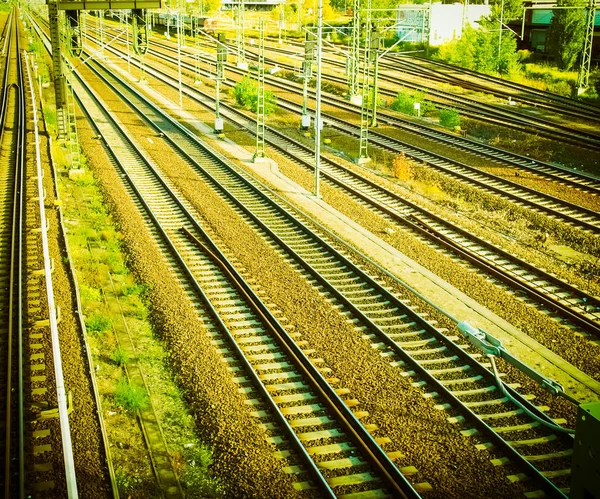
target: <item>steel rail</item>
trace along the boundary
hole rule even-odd
[[[408,88],[425,92],[430,96],[436,96],[443,101],[449,101],[450,105],[437,103],[443,107],[451,107],[460,110],[462,114],[478,119],[482,119],[522,131],[526,127],[528,132],[532,127],[536,127],[536,133],[544,137],[562,140],[576,146],[589,148],[595,150],[600,149],[600,135],[581,131],[540,118],[531,118],[521,115],[517,116],[496,106],[486,104],[461,96],[457,96],[429,87],[404,81],[402,85]],[[335,83],[346,84],[346,79],[328,73],[325,78]],[[294,66],[271,59],[264,59],[290,71],[295,71]],[[390,97],[396,97],[396,91],[380,86],[379,93]],[[396,79],[380,74],[379,79],[394,84],[399,83]],[[329,61],[332,65],[344,67],[344,63],[337,61]],[[251,59],[257,56],[251,51],[247,51]]]
[[[419,147],[404,143],[392,137],[376,132],[370,129],[370,143],[392,152],[404,151],[407,155],[426,162],[429,166],[433,167],[464,182],[473,184],[479,188],[490,191],[516,203],[563,220],[572,225],[597,234],[600,230],[600,217],[597,212],[540,192],[533,189],[483,171],[461,162],[452,160]],[[356,138],[361,135],[358,127],[329,114],[323,114],[325,124]],[[564,207],[564,209],[580,213],[579,217],[573,216],[550,206],[544,206],[543,201]],[[301,106],[290,102],[279,102],[280,106],[297,113]],[[538,201],[527,199],[523,195],[536,196]],[[592,224],[582,217],[598,221]],[[521,192],[514,193],[507,192],[506,188]],[[486,179],[502,186],[500,187],[490,184]]]
[[[453,146],[472,153],[475,147],[478,153],[484,154],[496,161],[506,160],[512,158],[513,164],[517,164],[521,168],[543,176],[554,181],[596,194],[600,194],[600,180],[593,177],[584,175],[541,162],[533,161],[529,158],[495,148],[490,147],[474,141],[465,141],[463,146],[457,146],[457,142],[461,140],[456,137],[444,137],[443,132],[429,130],[428,134],[437,140],[442,139]],[[406,143],[370,128],[369,134],[370,138],[375,137],[380,140],[373,141],[380,146],[382,141],[389,141],[407,149],[407,154],[430,155],[438,161],[446,161],[467,169],[475,174],[485,176],[497,182],[503,182],[514,189],[520,189],[533,195],[544,196],[551,202],[564,204],[567,209],[579,211],[586,216],[597,218],[597,212],[566,201],[543,194],[533,189],[459,162]],[[384,115],[380,121],[414,130],[422,134],[425,127],[392,116]],[[331,101],[332,105],[354,112],[359,108],[345,101],[325,96],[325,101]],[[341,131],[345,131],[356,126],[340,120],[332,115],[324,114],[325,124],[342,123],[342,128],[336,127]],[[271,77],[269,84],[289,91],[291,86],[290,82],[283,83]],[[297,112],[300,106],[290,102],[279,102],[280,106]],[[597,226],[585,224],[587,230],[598,230]],[[234,68],[227,69],[240,74],[244,73]],[[572,224],[582,223],[570,217]],[[572,176],[581,177],[586,180],[579,181]],[[435,162],[427,161],[433,166],[439,167]],[[358,136],[360,132],[356,131],[350,135]],[[559,175],[549,170],[560,171]],[[547,208],[540,208],[549,213]],[[516,199],[523,200],[518,195]],[[393,151],[390,147],[382,146]],[[159,51],[159,56],[164,57]],[[308,92],[313,95],[314,91]]]
[[[288,336],[287,341],[281,340],[282,344],[286,346],[297,360],[298,365],[303,367],[312,382],[324,396],[331,408],[345,420],[344,426],[348,427],[354,434],[355,442],[367,453],[381,461],[380,472],[386,476],[389,487],[403,497],[418,497],[414,491],[406,494],[406,490],[412,490],[405,478],[393,464],[364,428],[355,418],[332,388],[323,388],[328,385],[326,382],[314,367],[306,367],[311,364],[299,348],[290,346],[289,342],[293,342]],[[279,334],[283,334],[283,328],[275,325],[276,321],[270,314],[264,304],[260,304],[259,299],[254,295],[252,300],[266,322],[274,329],[279,329]],[[331,490],[315,466],[311,464],[308,469],[313,469],[313,477],[323,484],[324,490]],[[123,170],[130,183],[132,189],[141,197],[140,201],[151,214],[151,208],[144,202],[142,194],[135,185],[127,172]],[[225,331],[229,331],[223,323],[218,314],[205,296],[205,303],[213,312],[213,319],[220,324]],[[283,427],[288,427],[288,422],[274,404],[273,409]],[[188,214],[189,222],[193,225],[195,230],[207,237],[200,225]],[[212,257],[223,267],[225,258],[222,254],[217,257],[213,252]],[[287,436],[293,441],[297,441],[300,446],[299,449],[304,449],[292,430]],[[172,192],[171,194],[173,201],[177,203],[180,209],[186,209]],[[164,188],[168,189],[166,182],[155,172],[156,177]],[[239,356],[245,357],[231,336],[232,341]],[[197,245],[199,240],[187,230],[187,235],[192,237]],[[313,463],[312,459],[302,450],[308,463]],[[233,279],[241,286],[239,275]],[[268,392],[263,389],[263,396],[270,398]],[[252,366],[248,363],[247,368],[254,373]],[[246,292],[250,289],[247,285],[243,285]],[[227,269],[232,270],[231,264],[227,264]],[[257,378],[256,382],[259,386],[263,386]],[[160,223],[152,214],[156,223]],[[198,290],[205,294],[198,285]],[[213,251],[217,248],[213,244]],[[188,274],[192,278],[191,270]],[[169,238],[165,231],[164,236]],[[361,442],[367,442],[366,446]],[[118,89],[113,88],[117,93]],[[138,152],[143,157],[143,153]]]
[[[558,292],[548,293],[540,290],[540,286],[533,286],[525,279],[521,279],[505,271],[501,268],[442,234],[426,222],[414,215],[407,217],[387,203],[379,201],[368,194],[350,185],[343,180],[327,172],[323,172],[324,177],[336,185],[340,186],[390,217],[398,223],[405,225],[430,240],[433,236],[436,242],[457,254],[474,265],[498,278],[506,284],[521,290],[574,323],[590,334],[600,337],[600,324],[587,317],[585,307],[600,309],[600,303],[597,298],[549,274],[542,272],[534,266],[478,238],[466,231],[451,225],[441,218],[383,188],[376,183],[338,165],[334,164],[326,158],[321,159],[332,169],[339,170],[371,188],[376,189],[394,202],[401,203],[426,216],[450,230],[479,244],[499,257],[519,266],[537,277],[541,277],[544,281],[559,288]],[[267,132],[286,142],[310,154],[314,154],[313,150],[302,144],[293,140],[274,129],[267,127]],[[237,121],[226,113],[234,113],[247,122],[249,118],[240,111],[223,104],[224,116],[238,126],[244,127],[252,131],[244,122]],[[268,140],[271,145],[309,169],[313,168],[311,161],[291,154],[287,147],[280,146],[272,140]],[[582,303],[579,307],[584,313],[564,303],[564,299],[554,298],[552,294],[556,295],[565,291]],[[186,95],[193,98],[197,95],[202,95],[206,98],[213,98],[186,84]],[[154,75],[162,78],[163,82],[173,85],[172,78],[163,73]],[[204,106],[209,107],[205,100],[199,100]],[[154,72],[152,68],[146,67],[147,72]]]
[[[552,92],[539,89],[508,80],[496,77],[465,68],[462,68],[442,61],[427,59],[414,55],[408,57],[399,54],[388,58],[395,62],[404,59],[417,61],[417,64],[426,63],[453,71],[457,73],[461,73],[475,77],[481,80],[486,81],[521,92],[536,98],[540,98],[550,102],[549,106],[556,106],[557,112],[575,110],[580,113],[575,115],[581,117],[583,112],[588,117],[596,120],[600,120],[600,107],[589,104],[567,97]],[[489,89],[480,84],[475,84],[489,93]],[[459,81],[466,81],[454,76],[446,75]],[[501,95],[512,95],[506,92]],[[534,100],[532,102],[537,103],[541,101]],[[511,94],[515,97],[519,94]]]
[[[387,346],[398,355],[429,383],[455,403],[465,408],[458,398],[436,378],[424,368],[419,365],[395,340],[385,334],[376,323],[334,286],[316,269],[284,241],[249,208],[240,201],[241,193],[236,194],[232,192],[233,185],[231,179],[236,178],[236,184],[250,190],[265,205],[278,212],[277,218],[301,228],[305,235],[303,239],[305,243],[311,241],[324,248],[318,253],[334,255],[338,262],[335,266],[350,270],[375,290],[373,294],[380,294],[404,314],[410,314],[411,320],[415,321],[419,327],[428,331],[440,342],[462,359],[471,358],[463,350],[421,317],[417,315],[392,293],[372,279],[349,260],[330,246],[323,247],[324,242],[313,233],[286,210],[281,211],[280,206],[266,193],[270,191],[263,187],[259,189],[252,182],[248,184],[245,176],[224,162],[228,187],[226,188],[216,179],[212,181],[223,195],[264,231],[302,267],[331,292],[333,296],[347,307],[371,331],[376,331]],[[540,480],[540,486],[548,492],[562,497],[562,493],[545,477],[540,475],[536,468],[525,459],[474,413],[468,408],[464,409],[470,421],[493,440],[495,444]],[[159,115],[161,123],[166,121],[185,132],[186,128],[174,121],[163,111],[140,94],[134,93]],[[532,405],[515,391],[514,396],[541,418],[550,422],[550,418]],[[488,380],[492,374],[478,363],[472,367]],[[189,139],[203,149],[207,148],[191,132],[187,131]],[[168,132],[155,123],[154,128],[170,140]],[[153,120],[144,112],[145,119],[149,122]],[[204,175],[211,176],[208,172],[204,171]],[[179,147],[183,154],[184,149]]]
[[[385,112],[381,110],[378,114],[379,122],[390,124],[431,139],[445,143],[451,147],[488,158],[496,162],[507,164],[525,171],[532,172],[545,178],[583,190],[600,195],[600,178],[581,172],[530,158],[477,141],[438,130]],[[334,95],[327,95],[322,96],[323,101],[355,113],[360,112],[360,108],[344,99],[338,98]],[[291,82],[282,83],[275,78],[266,76],[271,79],[270,84],[289,91],[290,87],[295,88],[295,84]],[[153,41],[154,45],[173,51],[173,47]],[[150,53],[164,58],[164,54],[151,49]],[[197,69],[182,61],[182,66],[195,71]],[[240,74],[244,74],[235,68],[231,68],[227,70]],[[309,95],[314,96],[314,91],[309,88]],[[88,32],[87,37],[93,41],[92,37]]]

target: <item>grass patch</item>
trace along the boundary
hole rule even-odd
[[[121,378],[118,382],[114,395],[114,399],[117,404],[129,412],[133,413],[137,411],[146,409],[149,405],[149,401],[145,390],[137,386],[132,384],[125,378]]]
[[[161,341],[154,337],[152,326],[148,321],[149,311],[143,300],[147,285],[136,282],[127,267],[127,258],[122,246],[122,237],[116,228],[92,172],[93,162],[82,176],[71,179],[65,174],[58,177],[65,218],[67,222],[72,259],[77,271],[83,310],[89,334],[88,338],[96,370],[95,374],[103,402],[103,411],[112,452],[119,491],[122,497],[155,497],[160,495],[148,460],[147,451],[135,416],[132,412],[150,402],[146,392],[128,383],[122,376],[122,366],[128,362],[128,354],[119,348],[113,327],[122,327],[125,323],[136,349],[136,360],[142,369],[151,394],[152,402],[187,497],[223,497],[223,490],[213,478],[208,468],[211,460],[211,451],[196,437],[196,423],[189,413],[183,398],[168,368],[168,355]]]
[[[99,315],[94,315],[85,319],[85,323],[88,334],[89,333],[97,335],[101,335],[105,333],[110,330],[112,326],[111,321],[107,318],[103,316]]]
[[[110,357],[111,361],[120,367],[126,365],[129,360],[129,356],[126,350],[119,346],[118,345],[113,352]]]

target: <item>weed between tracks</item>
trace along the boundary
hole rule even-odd
[[[152,473],[136,413],[148,404],[148,396],[143,386],[129,381],[125,376],[125,370],[133,361],[142,367],[156,415],[161,424],[175,467],[187,497],[214,497],[218,495],[218,487],[208,473],[212,453],[195,436],[193,418],[189,415],[180,392],[166,367],[165,351],[161,342],[154,337],[144,302],[145,287],[136,283],[127,268],[125,255],[121,252],[120,237],[103,205],[103,201],[91,173],[86,172],[83,177],[70,180],[66,174],[59,176],[71,252],[78,275],[82,304],[103,410],[119,492],[124,497],[159,497],[160,491]],[[115,327],[127,327],[135,345],[135,355],[131,356],[117,341]]]

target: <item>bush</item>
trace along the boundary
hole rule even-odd
[[[111,328],[111,323],[109,319],[103,316],[99,315],[94,315],[85,319],[85,323],[88,333],[91,333],[99,335],[107,331]]]
[[[412,175],[412,171],[411,166],[404,152],[402,152],[394,159],[393,166],[393,173],[394,177],[400,180],[409,180]]]
[[[129,361],[129,357],[127,351],[122,348],[121,346],[117,346],[111,355],[110,358],[112,362],[119,366],[123,366]]]
[[[250,77],[246,76],[232,88],[231,92],[237,103],[246,109],[257,112],[258,92],[258,83]],[[275,111],[276,107],[274,94],[270,90],[265,90],[264,105],[265,103],[265,114],[269,114]]]
[[[460,125],[460,116],[458,112],[454,109],[441,109],[439,115],[439,120],[441,125],[447,127],[452,128],[456,127]]]
[[[149,401],[146,392],[142,389],[136,386],[130,384],[128,380],[122,377],[118,382],[114,397],[115,402],[129,412],[133,412],[144,409],[149,406]]]
[[[414,107],[414,103],[420,103],[420,114],[424,115],[432,110],[436,107],[431,103],[426,101],[426,93],[419,91],[411,91],[403,89],[398,92],[396,99],[390,107],[395,110],[408,115],[416,116],[417,112]]]

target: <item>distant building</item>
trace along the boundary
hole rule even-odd
[[[285,2],[285,0],[243,0],[244,8],[250,10],[265,10],[263,11],[271,10],[277,6]],[[220,10],[233,10],[233,8],[242,3],[242,0],[222,0]]]
[[[489,15],[491,9],[489,5],[483,4],[464,5],[459,3],[451,4],[435,3],[431,4],[406,4],[397,6],[397,32],[400,39],[411,42],[419,42],[428,41],[429,45],[439,45],[461,37],[464,26],[470,25],[474,27],[478,27],[478,21],[484,16]]]
[[[546,40],[547,30],[553,16],[552,8],[532,8],[532,1],[524,2],[525,12],[524,20],[519,20],[509,23],[510,27],[519,34],[522,32],[523,36],[522,40],[518,40],[518,48],[530,50],[543,53],[546,51]],[[592,44],[593,56],[596,57],[600,56],[600,9],[595,12],[594,27],[594,39]]]

